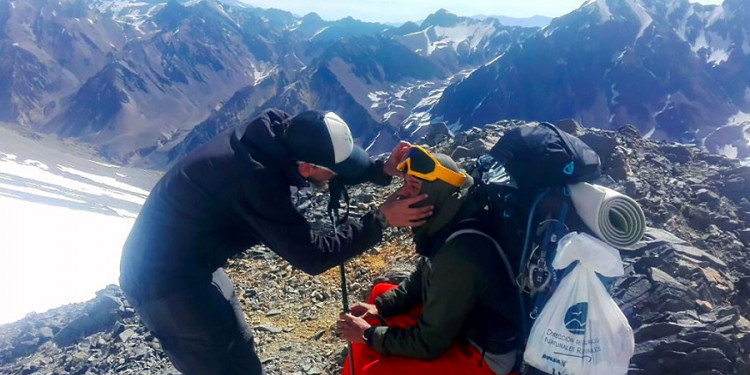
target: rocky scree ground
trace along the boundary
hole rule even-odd
[[[600,154],[606,178],[599,182],[631,196],[643,206],[650,229],[634,251],[622,252],[627,272],[611,291],[635,330],[636,349],[629,374],[656,374],[705,375],[750,374],[750,263],[750,169],[722,156],[709,154],[691,146],[653,142],[642,138],[633,127],[625,127],[614,133],[583,128],[572,120],[558,123],[564,130],[579,136]],[[160,348],[158,341],[145,330],[117,287],[109,286],[87,303],[69,305],[40,314],[31,314],[20,321],[0,327],[0,374],[177,374]],[[255,334],[259,355],[268,374],[338,374],[347,346],[336,338],[333,326],[342,304],[337,268],[315,278],[294,269],[264,247],[256,247],[231,260],[226,267],[235,282],[236,291]],[[383,244],[347,264],[351,302],[364,299],[375,280],[399,280],[412,269],[415,258],[408,230],[389,230]],[[502,122],[450,136],[445,126],[435,125],[421,141],[468,164],[472,158],[484,154],[504,132],[522,122]],[[327,194],[320,191],[304,191],[293,194],[301,209],[319,228],[331,228],[325,213]],[[359,186],[350,189],[355,217],[380,203],[396,187]]]

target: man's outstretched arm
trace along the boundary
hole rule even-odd
[[[354,185],[366,182],[371,182],[383,186],[389,185],[392,181],[392,177],[401,176],[401,172],[397,171],[396,166],[403,158],[411,146],[407,141],[400,141],[393,149],[387,160],[373,160],[370,166],[359,177],[352,179],[340,179],[346,185]]]
[[[282,186],[273,187],[267,185],[263,187],[265,194],[253,196],[260,197],[242,206],[234,207],[235,212],[263,243],[295,267],[313,275],[321,273],[373,247],[381,240],[384,227],[373,210],[358,220],[350,220],[339,225],[335,233],[331,232],[314,231],[306,220],[294,207],[288,195],[279,192]],[[416,208],[410,207],[426,198],[425,195],[412,198],[399,200],[389,200],[378,208],[385,218],[388,226],[405,227],[420,225],[431,213],[432,206]]]

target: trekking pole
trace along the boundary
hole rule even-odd
[[[348,305],[348,298],[346,280],[345,265],[343,262],[340,266],[340,273],[341,285],[342,297],[343,311],[345,314],[349,312]],[[353,350],[352,343],[348,342],[349,359],[350,371],[350,375],[354,375],[354,367]]]
[[[329,216],[333,226],[334,235],[337,235],[337,224],[336,220],[338,216],[338,210],[340,206],[340,202],[339,202],[343,189],[343,193],[347,200],[347,209],[346,216],[348,216],[348,195],[344,187],[336,181],[330,183],[330,195],[328,207]],[[339,265],[342,297],[342,308],[344,314],[349,313],[348,304],[348,298],[346,278],[345,262],[343,262]],[[354,364],[352,343],[348,342],[349,361],[350,369],[350,375],[354,375]]]

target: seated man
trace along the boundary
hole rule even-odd
[[[398,286],[386,284],[376,284],[368,301],[351,306],[350,314],[342,314],[337,324],[339,335],[353,344],[355,375],[395,374],[507,374],[514,368],[519,329],[517,322],[520,314],[515,286],[493,240],[481,232],[481,222],[473,218],[480,208],[465,196],[473,181],[461,171],[453,160],[443,154],[432,155],[421,147],[412,146],[399,169],[407,174],[405,183],[392,199],[402,199],[428,193],[428,198],[420,204],[434,205],[433,216],[413,231],[416,250],[422,256],[414,273]],[[348,375],[350,361],[346,359],[343,374]]]

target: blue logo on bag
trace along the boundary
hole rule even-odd
[[[588,302],[583,302],[574,305],[570,307],[567,311],[565,315],[564,322],[566,328],[573,334],[581,335],[585,334],[587,318],[588,308]]]
[[[563,169],[563,173],[569,176],[573,174],[575,167],[574,162],[572,161],[566,165]]]

